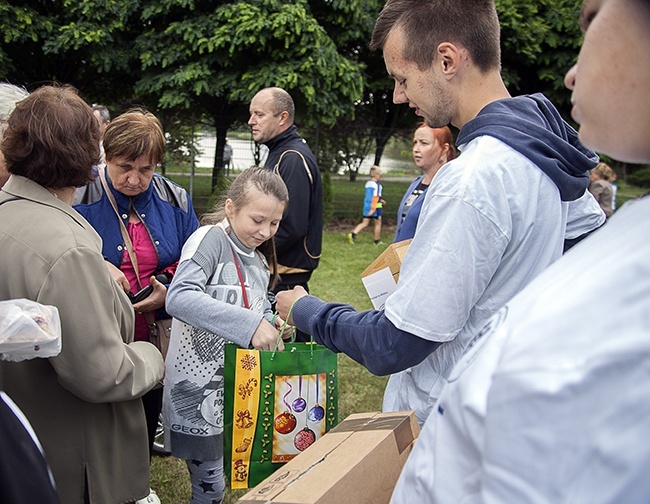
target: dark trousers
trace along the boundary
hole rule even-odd
[[[0,502],[15,504],[56,504],[60,503],[49,476],[48,468],[45,458],[35,443],[26,427],[10,406],[0,396]]]
[[[142,400],[145,413],[147,428],[149,452],[150,460],[153,452],[153,444],[160,414],[162,409],[163,388],[159,387],[148,392],[142,397]]]

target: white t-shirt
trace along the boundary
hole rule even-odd
[[[650,336],[650,198],[628,203],[599,230],[571,250],[496,314],[473,341],[454,369],[439,402],[429,418],[402,473],[393,496],[392,504],[428,503],[634,503],[647,502],[650,495]]]
[[[561,202],[557,187],[543,172],[524,156],[493,137],[481,136],[461,147],[462,155],[443,166],[434,179],[426,195],[416,232],[403,263],[396,292],[386,300],[386,317],[399,328],[425,339],[446,342],[419,365],[391,376],[384,397],[383,411],[414,410],[421,424],[425,421],[450,371],[470,339],[497,310],[561,255],[565,231],[568,204]]]
[[[586,189],[583,196],[573,201],[569,202],[566,230],[566,239],[574,239],[599,227],[605,222],[606,217],[602,209],[591,192]]]

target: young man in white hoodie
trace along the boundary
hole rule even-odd
[[[501,78],[499,21],[493,0],[388,0],[376,23],[371,47],[383,50],[387,71],[395,81],[394,102],[409,103],[431,128],[452,124],[461,130],[456,141],[461,154],[440,169],[427,192],[413,241],[404,259],[396,292],[387,299],[384,311],[357,312],[350,306],[323,302],[300,289],[277,295],[278,309],[285,320],[294,301],[292,319],[297,328],[333,350],[346,353],[376,374],[392,374],[384,398],[384,411],[414,410],[421,424],[426,420],[455,362],[473,336],[495,312],[562,254],[569,202],[583,195],[588,184],[588,170],[597,163],[597,155],[581,146],[574,129],[564,122],[555,107],[541,94],[511,98]]]
[[[650,197],[626,203],[603,227],[556,262],[498,312],[474,338],[458,362],[405,467],[393,496],[392,503],[524,502],[547,503],[630,503],[647,501],[650,491],[647,468],[650,463],[650,322]],[[650,163],[650,102],[646,96],[650,78],[650,3],[642,0],[585,0],[579,20],[586,35],[577,63],[568,73],[565,82],[572,91],[573,117],[580,125],[580,139],[588,146],[623,162]]]

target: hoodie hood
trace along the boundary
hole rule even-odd
[[[458,136],[457,142],[459,147],[480,136],[486,135],[496,138],[520,153],[541,169],[558,186],[562,201],[572,201],[583,195],[589,183],[589,170],[596,166],[599,160],[597,154],[583,146],[578,139],[578,132],[564,121],[552,103],[541,94],[534,94],[500,100],[491,103],[484,107],[475,118],[465,124]]]

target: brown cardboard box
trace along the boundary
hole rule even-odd
[[[410,239],[395,243],[388,246],[382,254],[365,269],[361,275],[362,278],[366,277],[384,268],[389,268],[396,284],[399,278],[399,273],[402,261],[410,244],[413,239]]]
[[[362,281],[367,292],[375,309],[380,310],[384,308],[384,305],[389,296],[395,291],[399,277],[402,261],[412,240],[410,239],[392,244],[361,274]]]
[[[412,443],[419,433],[419,426],[413,411],[390,413],[364,413],[352,415],[240,499],[237,504],[258,504],[262,502],[270,504],[342,504],[346,503],[363,504],[388,504],[394,487],[404,464],[411,450]]]

